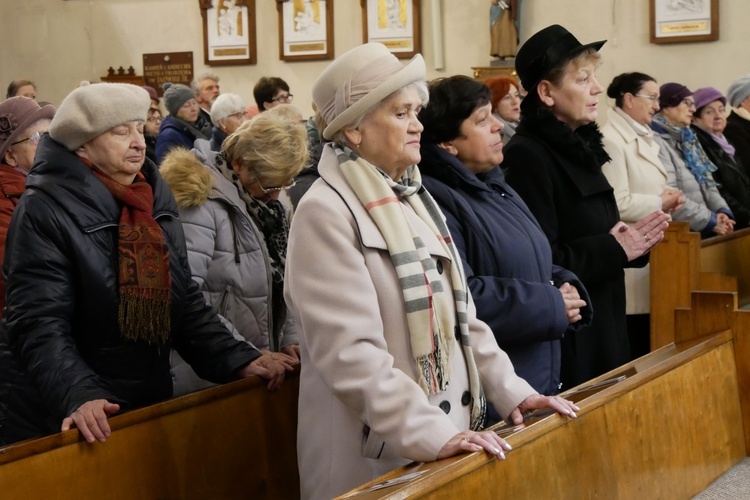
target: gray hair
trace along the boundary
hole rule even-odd
[[[207,72],[201,74],[196,78],[192,81],[190,85],[196,96],[200,93],[200,83],[204,80],[210,79],[218,83],[220,80],[216,74]]]
[[[217,97],[211,107],[210,113],[212,123],[215,127],[220,128],[219,121],[239,112],[244,112],[246,108],[246,104],[240,96],[234,93],[228,93],[226,94],[222,94]]]
[[[408,89],[415,89],[419,96],[422,106],[426,106],[429,101],[429,93],[427,85],[425,81],[416,81],[405,86],[390,95],[386,98],[380,101],[351,123],[344,126],[333,135],[331,142],[342,145],[346,144],[345,130],[359,127],[361,123],[369,119],[376,110],[385,102]],[[319,130],[324,130],[327,125],[319,112],[316,112],[315,119],[316,125],[323,125]]]

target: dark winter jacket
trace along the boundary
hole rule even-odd
[[[422,160],[419,165],[424,185],[437,202],[444,214],[452,237],[460,254],[471,293],[477,309],[477,317],[490,326],[499,345],[509,356],[517,373],[542,394],[557,394],[560,380],[560,339],[569,327],[563,298],[557,287],[566,282],[576,286],[584,300],[590,301],[585,289],[574,273],[553,264],[549,242],[524,202],[505,181],[503,172],[497,167],[486,173],[475,175],[454,156],[436,145],[423,143],[421,148]],[[575,327],[591,324],[591,307],[583,309],[584,318]]]
[[[210,139],[210,123],[206,123],[201,115],[193,128],[189,127],[187,123],[170,115],[163,119],[158,136],[155,151],[158,164],[160,163],[169,151],[176,147],[181,146],[189,150],[193,147],[195,139]]]
[[[692,129],[695,133],[708,158],[718,169],[711,174],[717,183],[719,192],[730,208],[736,222],[735,230],[747,227],[750,223],[750,179],[742,165],[733,158],[714,140],[710,134],[699,127],[692,125]]]
[[[527,107],[516,133],[507,146],[503,166],[507,168],[507,180],[525,202],[546,234],[552,248],[554,263],[574,272],[586,287],[595,313],[592,325],[564,338],[562,344],[562,377],[564,389],[579,384],[630,361],[629,343],[625,323],[625,304],[624,267],[646,265],[647,257],[628,263],[626,253],[609,231],[620,219],[612,188],[600,168],[610,159],[602,145],[602,137],[595,123],[573,130],[544,108],[529,112]]]
[[[156,164],[157,163],[156,152],[157,136],[152,135],[144,132],[144,138],[146,145],[146,157]]]
[[[154,192],[153,216],[162,229],[168,247],[171,282],[171,336],[163,346],[125,340],[119,335],[118,310],[119,305],[117,239],[121,208],[105,186],[79,158],[45,135],[38,147],[35,164],[28,177],[27,189],[16,209],[8,235],[8,250],[2,270],[7,282],[6,313],[0,326],[0,442],[6,443],[59,431],[62,420],[87,401],[105,399],[121,405],[122,411],[144,406],[169,398],[172,394],[169,359],[172,346],[193,366],[201,377],[218,383],[233,380],[235,372],[260,356],[250,345],[235,340],[206,303],[189,270],[185,240],[175,201],[153,164],[148,160],[141,170]]]
[[[26,176],[14,167],[6,164],[0,163],[0,266],[2,263],[6,245],[7,235],[13,213],[25,188]],[[5,293],[6,289],[4,279],[0,275],[0,314],[5,305]]]
[[[727,123],[724,134],[729,142],[736,148],[735,157],[738,163],[743,167],[746,174],[750,177],[750,120],[738,114],[737,110],[733,110],[727,118]],[[743,115],[747,113],[742,107],[741,111],[745,111]]]
[[[221,147],[224,141],[228,136],[228,135],[219,128],[214,126],[212,129],[212,133],[210,141],[210,149],[213,151],[218,152],[222,150]]]

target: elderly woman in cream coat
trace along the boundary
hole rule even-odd
[[[656,210],[670,212],[682,206],[683,200],[681,191],[667,186],[667,173],[659,157],[659,146],[649,125],[653,117],[659,110],[659,88],[654,78],[642,73],[635,72],[618,75],[607,88],[607,95],[615,100],[615,108],[608,110],[608,122],[601,128],[604,148],[612,159],[601,168],[613,188],[620,216],[627,224],[632,224]],[[649,265],[645,267],[625,269],[627,326],[632,358],[636,358],[649,352],[650,324]]]
[[[503,416],[520,423],[526,409],[549,407],[572,417],[577,407],[562,398],[541,396],[515,374],[507,355],[499,349],[489,328],[477,319],[459,257],[438,207],[422,186],[419,173],[421,124],[416,116],[427,100],[424,61],[419,54],[404,66],[381,44],[364,44],[335,59],[313,86],[313,96],[328,141],[319,164],[320,177],[300,202],[290,231],[285,284],[287,302],[302,327],[299,411],[298,456],[302,498],[331,498],[410,461],[430,461],[466,452],[485,450],[501,459],[510,448],[495,432],[482,430],[486,414],[486,396]]]

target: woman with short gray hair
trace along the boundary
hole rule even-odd
[[[217,97],[211,107],[211,121],[213,125],[210,143],[212,151],[220,151],[223,142],[227,137],[235,132],[245,121],[245,112],[246,106],[244,101],[239,95],[232,93],[227,93]]]

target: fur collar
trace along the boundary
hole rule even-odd
[[[602,136],[596,123],[592,123],[578,128],[574,131],[566,124],[558,120],[551,111],[545,108],[536,108],[523,115],[515,134],[535,137],[546,143],[555,154],[562,157],[571,162],[595,171],[600,170],[602,165],[610,161],[610,157],[605,150],[602,143]]]

